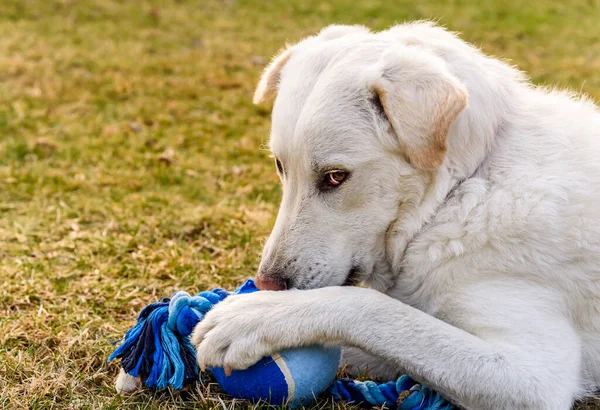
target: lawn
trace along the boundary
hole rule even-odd
[[[215,386],[205,386],[183,394],[144,392],[125,399],[115,397],[113,382],[119,366],[106,363],[112,344],[133,322],[137,312],[147,304],[178,289],[194,291],[217,286],[232,288],[256,272],[262,245],[276,216],[280,189],[273,162],[265,148],[269,133],[269,109],[251,105],[252,90],[266,61],[287,41],[293,42],[331,23],[361,23],[378,30],[408,19],[434,18],[493,55],[507,59],[531,75],[534,83],[573,88],[600,100],[600,1],[492,0],[409,1],[405,0],[268,1],[244,0],[115,1],[111,0],[0,0],[0,407],[13,409],[148,408],[221,408],[235,405],[214,394]],[[585,406],[598,409],[591,400]]]

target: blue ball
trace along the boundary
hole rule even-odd
[[[335,378],[340,361],[341,352],[340,348],[332,347],[313,346],[309,347],[290,349],[264,358],[246,370],[234,370],[229,377],[225,375],[223,368],[211,368],[210,370],[221,387],[232,397],[254,401],[264,400],[273,405],[281,405],[286,404],[292,407],[304,406],[308,405],[330,385]]]

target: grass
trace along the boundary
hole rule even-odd
[[[197,290],[215,286],[234,287],[256,271],[261,246],[275,218],[281,188],[265,148],[269,131],[269,110],[251,105],[252,90],[266,61],[287,41],[295,41],[329,23],[362,23],[378,30],[407,19],[435,18],[487,52],[505,58],[527,71],[536,83],[574,88],[600,100],[600,0],[573,0],[569,2],[468,0],[391,1],[377,0],[294,1],[224,0],[123,1],[107,0],[0,0],[0,407],[14,409],[171,408],[219,408],[236,406],[208,385],[181,394],[144,392],[125,399],[116,397],[112,386],[118,366],[105,364],[112,344],[132,323],[139,309],[176,289]],[[593,399],[579,408],[600,408]]]

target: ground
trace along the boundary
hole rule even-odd
[[[474,0],[354,0],[319,1],[203,0],[157,1],[73,0],[0,0],[0,407],[13,409],[148,408],[231,408],[236,404],[215,393],[215,385],[204,386],[183,394],[144,392],[125,399],[115,397],[113,382],[119,366],[106,363],[112,344],[132,323],[141,307],[180,288],[192,292],[216,286],[232,288],[255,273],[262,245],[275,218],[281,188],[266,146],[269,133],[269,109],[251,105],[252,90],[266,61],[287,41],[293,42],[331,23],[362,23],[378,30],[408,19],[435,19],[493,55],[505,58],[529,73],[535,83],[575,89],[600,100],[600,0],[551,2],[543,0],[486,1]],[[592,399],[580,407],[600,408]]]

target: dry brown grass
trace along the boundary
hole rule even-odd
[[[566,85],[600,98],[600,3],[596,0],[576,0],[561,5],[539,0],[501,2],[468,0],[445,1],[309,0],[296,2],[244,0],[163,1],[67,0],[1,0],[0,5],[0,300],[0,408],[142,408],[233,407],[209,385],[183,394],[144,392],[124,400],[115,397],[112,385],[118,366],[105,364],[112,344],[133,321],[141,307],[176,289],[197,290],[215,286],[233,287],[255,272],[262,243],[273,221],[281,191],[268,153],[261,149],[269,130],[269,111],[250,105],[253,88],[263,64],[286,40],[294,41],[332,22],[360,23],[381,29],[403,19],[436,18],[493,54],[510,58],[540,83]],[[600,408],[592,399],[587,408]]]

